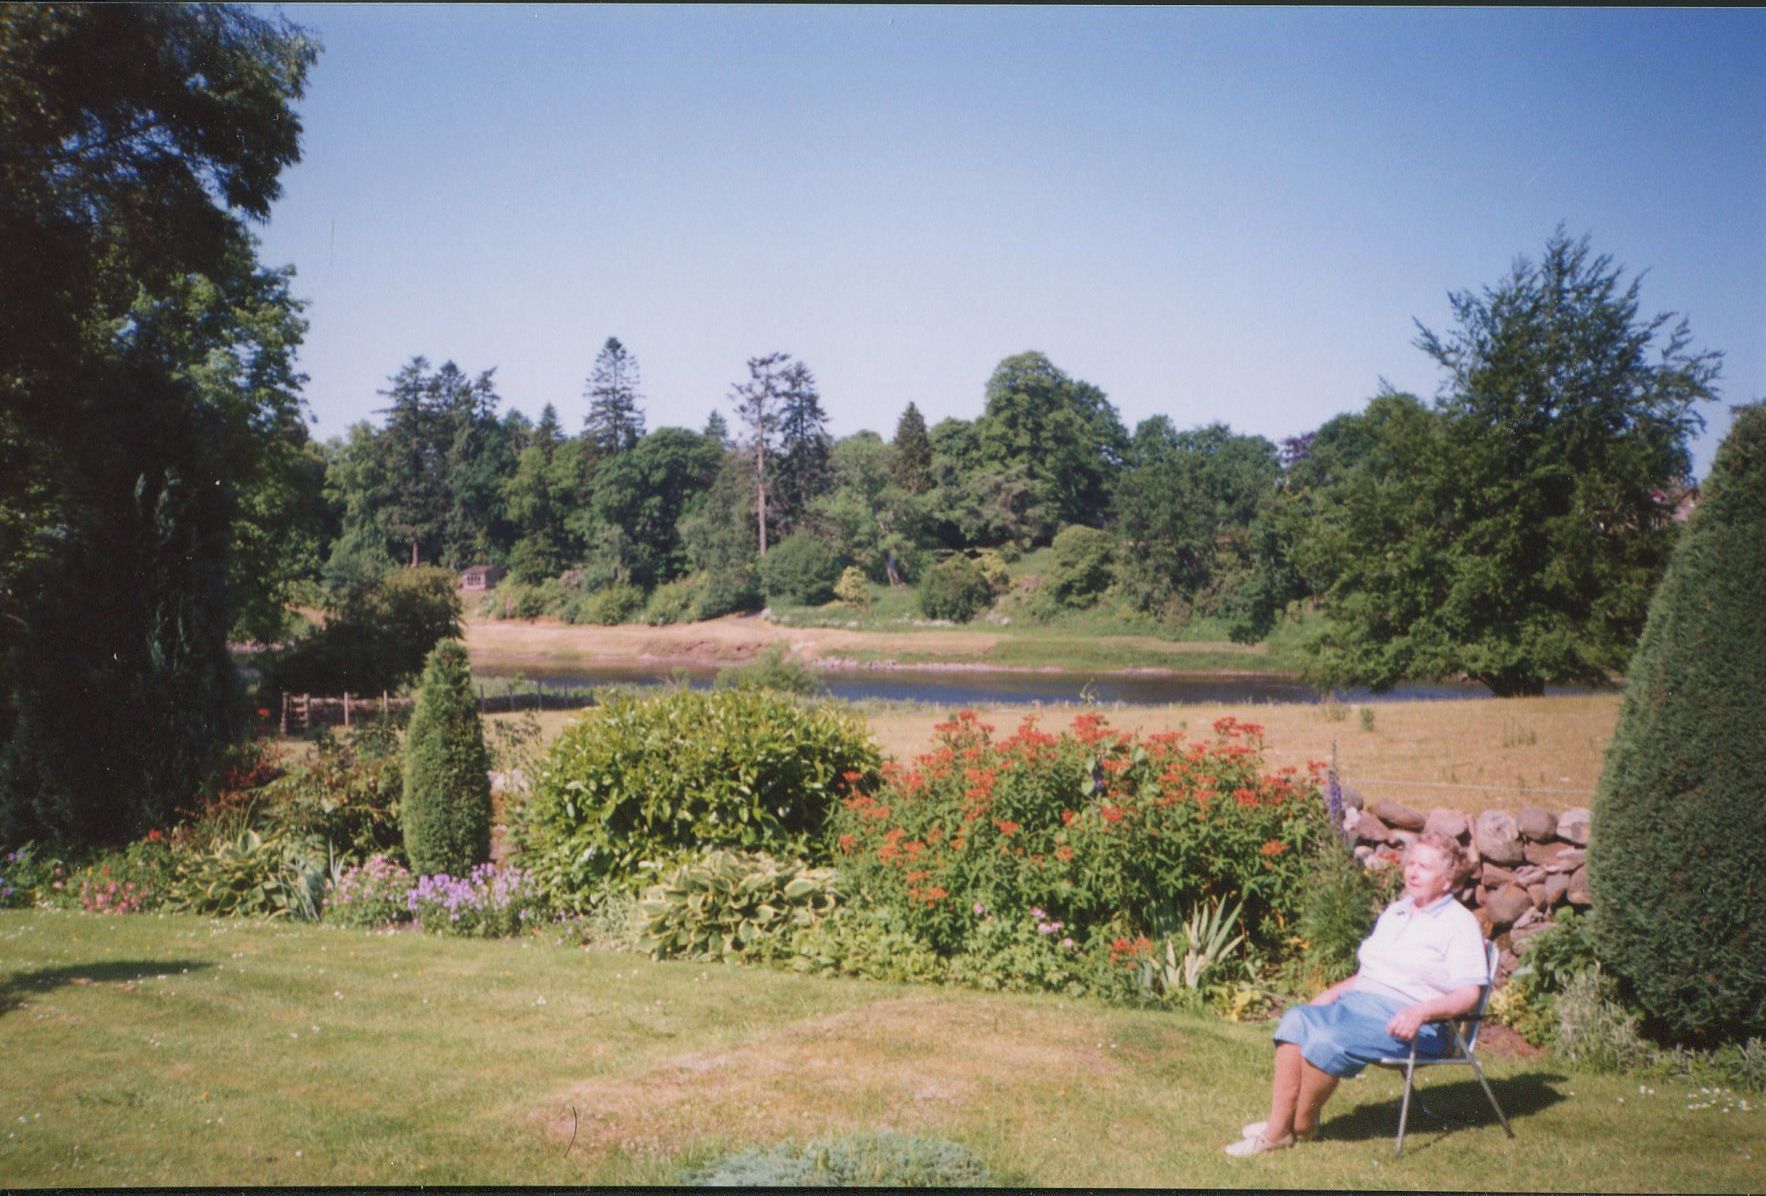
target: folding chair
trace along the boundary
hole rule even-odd
[[[1475,1052],[1485,1010],[1494,985],[1499,953],[1495,942],[1487,946],[1487,979],[1473,1012],[1453,1018],[1436,1020],[1452,1025],[1454,1048],[1444,1056],[1418,1056],[1416,1041],[1412,1041],[1408,1056],[1383,1058],[1375,1062],[1375,1066],[1405,1072],[1405,1083],[1394,1155],[1401,1155],[1416,1071],[1423,1068],[1449,1065],[1470,1066],[1509,1138],[1516,1137],[1485,1077]],[[1424,1105],[1419,1094],[1417,1103],[1432,1116],[1441,1119]]]

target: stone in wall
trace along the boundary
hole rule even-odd
[[[1571,808],[1558,815],[1556,832],[1558,837],[1578,847],[1587,847],[1591,823],[1591,814],[1587,808]]]
[[[1526,889],[1514,884],[1509,884],[1491,894],[1484,906],[1493,927],[1505,928],[1515,922],[1524,912],[1533,907],[1534,901]]]
[[[1571,905],[1583,908],[1592,905],[1592,897],[1589,891],[1586,864],[1571,874],[1568,883],[1566,898]]]
[[[1534,865],[1550,870],[1567,870],[1561,867],[1554,867],[1561,860],[1567,856],[1579,862],[1583,854],[1579,849],[1563,843],[1531,843],[1524,844],[1524,856],[1530,865]]]
[[[1503,865],[1516,865],[1524,862],[1524,851],[1517,825],[1514,818],[1504,810],[1487,810],[1478,816],[1474,825],[1474,842],[1483,860]]]
[[[1470,837],[1470,822],[1462,812],[1444,807],[1436,807],[1427,814],[1422,830],[1426,833],[1438,833],[1448,838],[1463,842]]]
[[[1425,817],[1421,812],[1400,803],[1384,800],[1376,800],[1367,808],[1390,827],[1411,832],[1420,832],[1424,830],[1426,821]]]
[[[1354,834],[1358,842],[1383,845],[1388,842],[1390,835],[1389,829],[1376,815],[1364,809],[1356,823]]]
[[[1546,894],[1546,904],[1547,908],[1553,907],[1563,902],[1567,894],[1569,883],[1569,874],[1560,872],[1548,874],[1544,883]]]
[[[1516,820],[1519,831],[1524,838],[1533,842],[1544,842],[1557,838],[1557,816],[1550,811],[1537,806],[1528,805],[1521,808]]]

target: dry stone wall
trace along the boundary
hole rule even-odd
[[[1585,910],[1590,907],[1586,862],[1591,813],[1583,807],[1557,813],[1535,806],[1523,806],[1515,814],[1503,809],[1488,809],[1474,816],[1440,806],[1425,812],[1388,800],[1366,801],[1345,787],[1344,832],[1359,859],[1372,870],[1396,866],[1402,849],[1424,831],[1438,832],[1459,842],[1473,863],[1456,896],[1476,914],[1487,935],[1501,947],[1500,977],[1513,969],[1516,949],[1531,935],[1549,926],[1556,911],[1567,908]]]

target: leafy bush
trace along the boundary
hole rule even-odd
[[[651,626],[660,626],[697,621],[700,617],[699,610],[703,584],[698,574],[665,582],[652,591],[645,605],[643,621]]]
[[[555,741],[531,798],[518,810],[514,830],[522,861],[561,907],[577,912],[602,879],[634,885],[645,862],[664,865],[708,849],[729,848],[816,859],[826,853],[819,836],[832,807],[858,787],[875,784],[880,757],[863,721],[824,707],[808,708],[766,691],[721,690],[708,693],[683,690],[644,700],[617,695],[568,726]]]
[[[922,612],[929,618],[964,623],[986,608],[992,600],[992,593],[987,580],[979,567],[965,556],[955,555],[926,571],[919,590],[919,599]]]
[[[682,1172],[678,1182],[687,1186],[782,1187],[972,1187],[995,1186],[999,1182],[980,1159],[966,1147],[945,1139],[887,1131],[829,1136],[798,1146],[787,1144],[751,1148],[727,1156],[707,1166]]]
[[[1322,844],[1303,894],[1296,929],[1303,947],[1296,962],[1300,973],[1296,985],[1300,991],[1315,992],[1351,975],[1358,969],[1358,947],[1371,931],[1382,904],[1377,877],[1366,869],[1340,841],[1332,839]]]
[[[1059,991],[1078,996],[1094,991],[1096,966],[1063,924],[1037,907],[1017,916],[995,916],[984,910],[963,951],[949,960],[949,980],[988,991]]]
[[[1104,531],[1080,525],[1073,525],[1065,528],[1055,536],[1052,545],[1053,567],[1045,580],[1043,593],[1061,606],[1076,610],[1090,605],[1113,583],[1114,538]]]
[[[949,979],[949,963],[909,933],[891,926],[888,911],[841,905],[828,917],[794,936],[794,954],[788,965],[793,971],[854,977],[887,982],[937,983]]]
[[[1623,1005],[1615,981],[1596,968],[1572,976],[1554,1002],[1557,1020],[1554,1043],[1557,1054],[1568,1063],[1600,1071],[1629,1071],[1651,1062],[1654,1053],[1650,1045],[1639,1035],[1638,1016]]]
[[[1011,588],[1012,581],[1010,568],[1006,558],[999,549],[988,548],[976,551],[972,559],[980,570],[989,587],[991,593],[996,596],[1003,594]]]
[[[640,908],[645,923],[639,945],[657,958],[681,957],[722,961],[731,958],[776,959],[790,954],[792,933],[810,928],[836,908],[832,869],[812,868],[799,861],[784,863],[765,854],[721,851],[707,854],[678,868],[660,883],[646,890]]]
[[[346,867],[328,887],[323,913],[325,920],[345,926],[370,928],[410,920],[408,895],[414,881],[410,872],[398,863],[384,856],[375,855],[362,864]]]
[[[610,626],[633,621],[645,607],[644,593],[637,587],[628,583],[615,581],[575,601],[566,611],[566,617],[571,623]]]
[[[786,538],[756,562],[761,589],[771,605],[821,605],[831,600],[844,562],[839,552],[822,537],[806,531],[797,531]]]
[[[0,908],[24,908],[46,900],[53,900],[57,885],[64,884],[67,873],[66,866],[60,859],[42,852],[33,843],[27,843],[0,858]]]
[[[439,567],[423,566],[392,571],[371,584],[351,592],[334,606],[325,625],[282,651],[261,658],[259,693],[270,697],[279,693],[367,693],[400,689],[419,675],[429,652],[440,640],[460,635],[461,604],[456,573]]]
[[[464,937],[498,938],[511,936],[540,920],[544,906],[541,892],[529,874],[518,868],[501,868],[485,862],[463,877],[438,874],[421,876],[407,893],[407,906],[413,918],[425,932]]]
[[[749,663],[720,670],[714,681],[714,687],[719,689],[766,690],[808,696],[826,693],[826,687],[814,670],[791,657],[787,644],[774,644]]]
[[[290,764],[286,774],[262,788],[260,813],[267,826],[299,835],[316,835],[330,843],[339,857],[358,861],[377,855],[403,851],[399,814],[403,784],[401,750],[397,731],[387,722],[365,724],[342,736],[320,735],[308,759]]]
[[[407,735],[403,793],[400,814],[405,852],[414,872],[463,874],[489,857],[492,806],[488,774],[490,766],[464,646],[448,640],[432,651]]]
[[[1654,1032],[1672,1041],[1708,1045],[1759,1034],[1766,1023],[1766,883],[1761,876],[1760,846],[1766,835],[1766,630],[1759,599],[1766,590],[1766,404],[1738,408],[1733,427],[1720,447],[1700,504],[1689,520],[1651,604],[1647,624],[1628,672],[1624,700],[1595,803],[1588,877],[1600,916],[1595,937],[1601,960],[1635,997]]]
[[[1312,847],[1330,830],[1316,782],[1289,768],[1268,776],[1260,771],[1261,728],[1226,717],[1216,722],[1214,742],[1185,745],[1177,734],[1112,733],[1099,715],[1084,713],[1059,737],[1043,733],[1027,718],[1014,736],[998,744],[972,711],[937,726],[940,747],[905,766],[890,762],[880,791],[861,787],[843,802],[835,827],[844,890],[852,900],[890,909],[902,927],[945,955],[961,954],[981,928],[983,911],[1012,921],[1043,908],[1079,943],[1149,929],[1162,906],[1189,908],[1214,897],[1243,900],[1246,927],[1254,943],[1277,943],[1300,907]]]
[[[868,608],[870,604],[870,583],[863,571],[855,566],[848,566],[841,574],[834,587],[834,597],[847,605],[862,608]]]
[[[327,845],[316,838],[285,835],[262,835],[249,829],[231,840],[214,841],[204,850],[193,845],[174,852],[163,904],[167,910],[211,916],[318,917],[332,861]]]
[[[1491,1015],[1537,1045],[1551,1045],[1557,1029],[1556,999],[1574,977],[1597,967],[1592,916],[1565,909],[1551,926],[1526,940],[1520,950],[1520,962],[1501,989],[1492,995]]]
[[[79,907],[87,912],[110,913],[134,913],[156,909],[167,903],[168,891],[173,874],[171,850],[164,836],[156,830],[146,838],[120,850],[106,852],[73,874],[68,883]]]

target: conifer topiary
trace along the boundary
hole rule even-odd
[[[413,873],[464,876],[489,858],[492,807],[488,773],[490,762],[473,693],[466,649],[456,640],[439,643],[429,656],[407,735],[401,822],[406,853]]]
[[[1733,428],[1720,447],[1700,505],[1690,519],[1652,602],[1647,623],[1627,677],[1625,698],[1593,809],[1589,875],[1596,910],[1595,945],[1602,964],[1621,978],[1657,1037],[1705,1045],[1766,1033],[1766,620],[1761,617],[1766,585],[1766,405],[1738,408]]]

